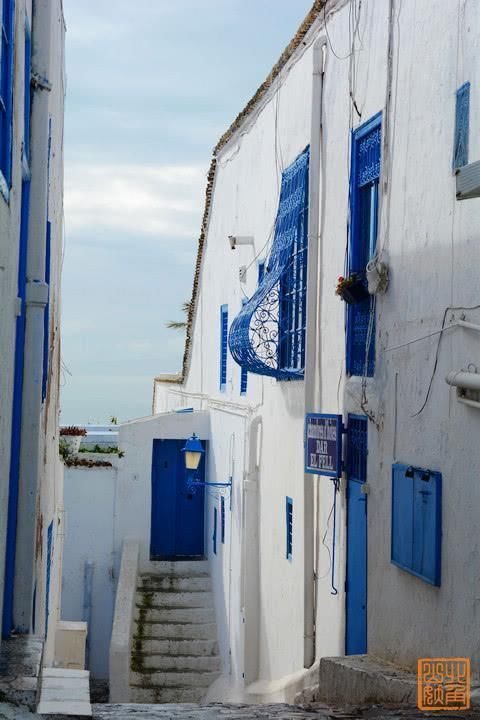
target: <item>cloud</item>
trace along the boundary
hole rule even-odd
[[[195,165],[129,165],[76,163],[68,167],[65,179],[65,208],[67,231],[74,234],[111,231],[137,235],[193,240],[198,234],[203,202],[205,179],[205,168]]]

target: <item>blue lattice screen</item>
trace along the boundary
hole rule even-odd
[[[280,380],[303,377],[306,320],[305,311],[306,287],[309,147],[308,146],[283,173],[278,211],[276,216],[273,246],[266,270],[258,289],[245,305],[232,323],[229,335],[230,352],[237,363],[250,372],[275,377]]]

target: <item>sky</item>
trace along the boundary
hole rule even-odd
[[[61,423],[105,423],[114,415],[120,421],[148,415],[151,411],[153,376],[180,370],[185,334],[165,328],[168,320],[182,320],[181,304],[190,299],[196,248],[202,213],[207,171],[214,145],[265,78],[309,10],[312,0],[99,0],[63,0],[66,23],[67,92],[65,122],[65,252],[62,287],[62,356]]]

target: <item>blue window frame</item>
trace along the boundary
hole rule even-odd
[[[14,22],[14,0],[0,0],[1,23],[0,30],[1,37],[0,42],[0,172],[2,176],[0,187],[7,196],[11,181],[12,122],[12,116],[13,66]]]
[[[286,499],[286,558],[291,561],[293,556],[293,499],[287,496]]]
[[[228,305],[221,305],[220,312],[220,390],[225,392],[227,379],[227,366],[228,344]]]
[[[455,128],[453,162],[453,171],[468,164],[469,138],[469,120],[470,98],[470,83],[468,82],[460,87],[456,93]]]
[[[221,507],[220,506],[221,524],[221,543],[225,545],[225,498],[222,494],[220,497],[220,501]]]
[[[217,518],[218,514],[217,509],[218,508],[214,507],[213,522],[213,534],[212,538],[213,546],[213,552],[216,556],[217,552]]]
[[[284,370],[299,372],[298,377],[302,379],[305,362],[306,299],[307,279],[308,225],[308,174],[302,178],[304,186],[302,189],[304,200],[303,204],[299,206],[293,219],[294,233],[290,257],[280,278],[279,299],[279,316],[280,334],[278,352],[279,367]]]
[[[392,514],[391,537],[391,562],[399,567],[433,585],[440,586],[441,582],[441,510],[442,478],[441,473],[397,463],[392,466]]]
[[[366,286],[366,266],[376,251],[381,149],[381,112],[352,133],[350,189],[350,210],[348,274],[355,273],[361,276]],[[375,356],[375,310],[373,301],[370,297],[354,305],[347,305],[347,346],[346,350],[347,372],[351,375],[364,376],[373,376]]]

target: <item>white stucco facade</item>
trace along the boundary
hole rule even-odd
[[[2,400],[0,423],[0,605],[3,609],[5,585],[13,586],[11,614],[4,628],[4,637],[10,629],[44,636],[46,631],[47,583],[49,619],[43,658],[46,665],[53,662],[55,626],[59,616],[63,525],[63,469],[58,456],[58,432],[60,353],[59,337],[61,264],[63,248],[63,111],[65,88],[64,63],[64,42],[65,30],[61,0],[18,0],[13,4],[12,113],[11,182],[3,183],[0,204],[0,339],[1,354],[0,393]],[[28,237],[23,276],[25,291],[22,303],[19,276],[22,195],[27,183],[30,188],[30,202],[24,205],[28,218]],[[30,96],[28,157],[25,148],[25,88],[26,38],[30,38],[32,80],[28,87]],[[17,385],[17,407],[22,408],[19,425],[12,424],[16,367],[20,353],[24,358]],[[18,342],[19,323],[24,323],[25,341],[23,352],[19,351]],[[11,468],[14,455],[20,465],[16,480],[12,481]],[[5,548],[9,521],[12,535],[10,550]],[[6,581],[5,556],[12,572]],[[50,239],[50,260],[48,269],[47,234]],[[18,489],[18,499],[11,503],[16,491],[13,486]],[[48,527],[52,540],[48,544]]]
[[[414,668],[418,657],[478,656],[480,642],[476,627],[479,550],[475,532],[478,500],[477,482],[479,410],[459,403],[443,379],[451,371],[476,367],[478,333],[460,328],[443,333],[436,358],[442,319],[464,312],[468,322],[480,323],[479,302],[475,276],[480,200],[457,202],[452,167],[456,90],[465,82],[471,82],[469,161],[480,159],[477,47],[480,9],[476,3],[433,0],[419,4],[365,0],[352,17],[352,2],[328,2],[271,86],[217,152],[216,167],[194,308],[186,376],[178,382],[155,381],[154,412],[163,413],[187,406],[209,414],[208,481],[233,480],[231,512],[227,512],[225,544],[212,551],[212,513],[220,491],[209,492],[206,505],[208,553],[213,580],[223,666],[222,691],[231,696],[291,697],[289,686],[300,687],[303,670],[323,656],[345,653],[346,476],[337,497],[336,538],[332,538],[332,484],[326,477],[304,476],[303,440],[305,412],[321,412],[362,415],[368,410],[368,549],[367,652]],[[229,324],[240,310],[243,296],[252,296],[257,284],[257,261],[266,257],[278,203],[280,173],[309,145],[320,150],[318,186],[310,185],[310,205],[318,209],[318,274],[306,291],[318,299],[316,315],[307,316],[306,380],[285,382],[249,373],[247,395],[240,394],[240,368],[228,354],[226,390],[219,387],[220,307],[228,304]],[[345,306],[335,292],[337,277],[343,274],[347,242],[351,132],[381,111],[382,115],[382,158],[377,248],[390,270],[389,290],[376,300],[376,359],[374,376],[366,382],[363,402],[361,378],[349,377],[345,369]],[[442,579],[436,588],[390,563],[392,463],[397,462],[438,471],[443,476]],[[314,51],[325,47],[321,126],[312,103]],[[285,558],[285,496],[293,498],[293,557]],[[230,235],[253,236],[254,244],[230,249]],[[309,629],[315,620],[315,652],[309,652]],[[335,539],[334,583],[338,594],[332,594],[331,557]],[[239,281],[239,267],[248,266],[246,284]],[[426,408],[420,412],[436,365]]]

